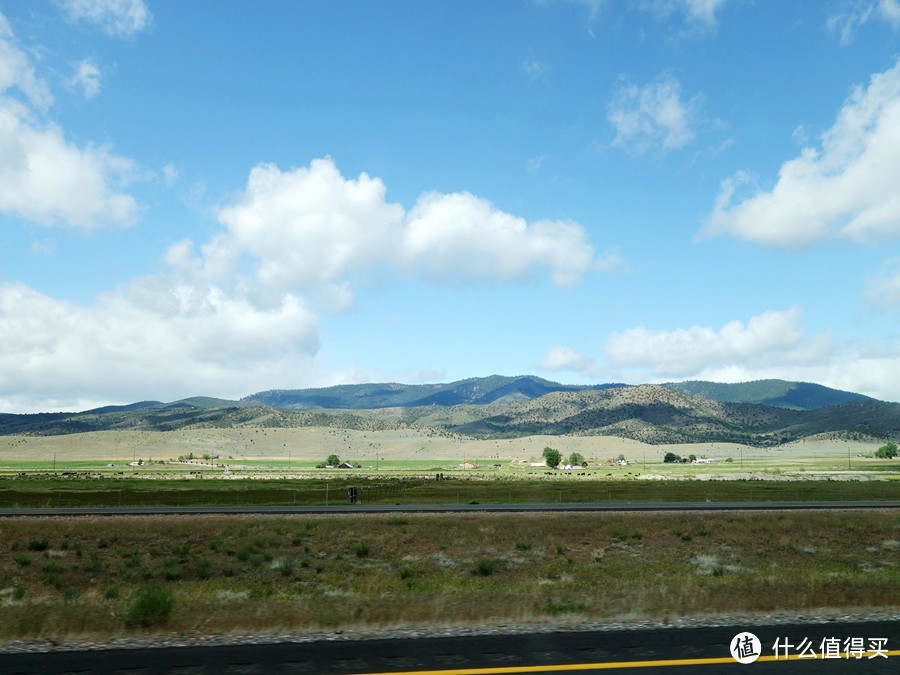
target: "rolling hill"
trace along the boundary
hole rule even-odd
[[[165,403],[150,401],[123,406],[110,406],[78,413],[0,414],[0,435],[56,435],[93,431],[135,429],[158,431],[204,428],[275,427],[323,427],[366,430],[409,428],[426,429],[430,433],[457,434],[478,438],[504,438],[534,435],[610,435],[651,443],[733,442],[759,446],[772,446],[811,436],[900,440],[900,405],[814,385],[773,380],[738,385],[692,382],[679,385],[603,385],[584,387],[557,384],[540,378],[491,376],[435,385],[376,384],[262,392],[237,401],[200,397]],[[697,395],[684,390],[701,391],[708,395]]]

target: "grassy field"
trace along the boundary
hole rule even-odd
[[[765,612],[811,612],[900,606],[900,513],[847,511],[822,513],[634,514],[437,514],[268,517],[0,518],[0,640],[170,632],[231,632],[518,622],[549,622]],[[361,504],[573,503],[900,500],[900,461],[874,460],[875,443],[812,441],[765,449],[725,444],[652,446],[610,437],[536,437],[491,441],[426,436],[411,429],[386,433],[323,429],[209,429],[172,432],[104,432],[58,437],[0,437],[0,507],[346,504],[346,488],[357,486]],[[530,465],[547,445],[586,456],[589,469],[554,473]],[[313,468],[331,453],[362,465],[362,469],[330,470]],[[708,465],[662,463],[665,452],[716,459]],[[178,456],[211,458],[178,463]],[[612,464],[622,454],[629,464]]]
[[[513,504],[673,502],[873,501],[900,500],[900,481],[787,481],[765,480],[702,481],[614,480],[591,476],[530,478],[512,477],[486,479],[474,477],[453,477],[442,480],[411,479],[392,475],[342,476],[331,473],[331,478],[212,480],[207,479],[69,478],[36,476],[0,479],[0,508],[128,506],[291,505],[327,505],[346,504],[347,488],[356,486],[359,504]]]
[[[900,607],[900,513],[839,511],[826,513],[630,514],[494,514],[325,516],[317,517],[148,517],[7,519],[0,522],[0,639],[127,635],[135,633],[211,633],[457,624],[474,625],[514,622],[555,622],[697,615],[832,611]]]

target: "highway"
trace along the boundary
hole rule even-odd
[[[443,513],[466,512],[517,513],[542,512],[641,512],[728,511],[818,510],[853,509],[900,509],[900,501],[802,501],[760,502],[653,502],[631,503],[563,503],[533,504],[465,504],[451,505],[417,504],[376,505],[250,506],[186,506],[94,507],[0,508],[0,517],[71,516],[205,515],[296,515],[372,513]]]
[[[6,674],[106,673],[222,675],[228,673],[301,673],[307,675],[503,675],[551,673],[639,673],[643,675],[737,672],[751,664],[738,664],[729,651],[737,633],[752,631],[760,640],[760,656],[745,673],[886,674],[900,672],[900,622],[843,623],[581,632],[553,632],[509,635],[489,635],[401,640],[332,640],[318,642],[236,646],[163,648],[33,654],[0,654],[0,672]],[[863,645],[861,652],[842,652],[855,639]],[[822,651],[823,640],[839,645],[837,652]],[[801,645],[808,643],[812,649],[801,659]]]

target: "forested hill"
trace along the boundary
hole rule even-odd
[[[851,402],[872,402],[876,400],[864,395],[838,390],[812,383],[796,382],[774,379],[732,384],[703,381],[688,381],[677,383],[666,383],[667,386],[691,395],[721,402],[744,403],[752,403],[792,409],[811,410]]]
[[[534,399],[551,392],[593,390],[624,386],[619,384],[586,385],[565,385],[532,376],[509,377],[493,375],[488,377],[472,378],[449,383],[412,385],[393,383],[340,385],[317,389],[273,390],[256,393],[241,400],[242,405],[262,405],[286,409],[306,409],[315,408],[338,409],[373,409],[395,407],[416,407],[430,405],[450,406],[465,404],[483,405],[491,403]]]

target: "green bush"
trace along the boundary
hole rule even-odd
[[[47,539],[42,539],[40,540],[34,539],[29,542],[28,548],[32,551],[44,551],[48,549],[49,543]]]
[[[493,575],[496,570],[497,564],[495,560],[482,559],[478,561],[472,571],[473,574],[477,576],[487,577]]]
[[[174,597],[167,589],[155,585],[141,587],[135,594],[128,608],[126,619],[126,624],[132,627],[146,627],[164,624],[168,621],[175,604]]]

